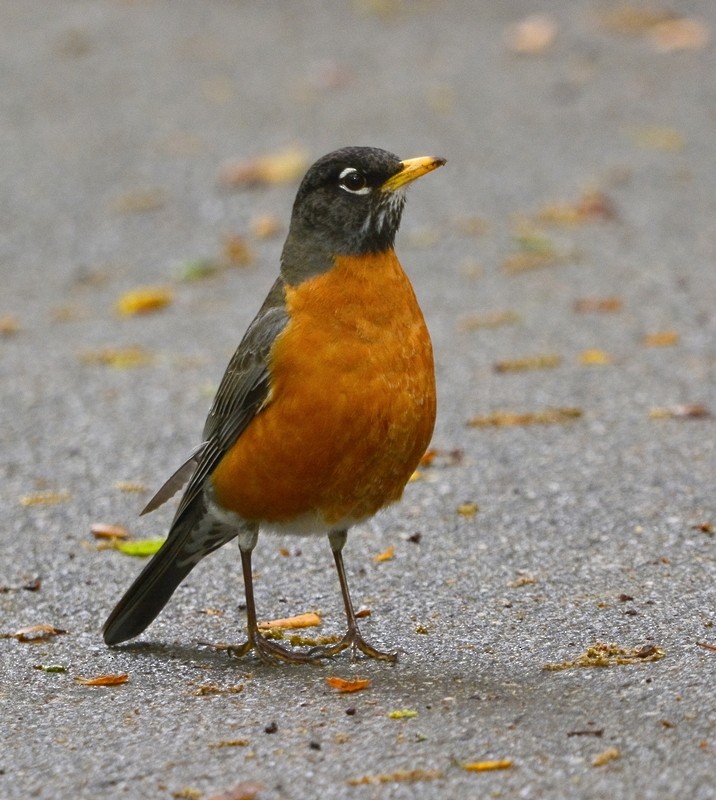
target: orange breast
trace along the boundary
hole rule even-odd
[[[405,485],[429,443],[434,425],[436,404],[432,350],[429,335],[411,285],[393,251],[368,257],[339,257],[330,271],[287,289],[288,324],[275,343],[271,353],[271,393],[268,405],[255,417],[212,475],[217,502],[249,520],[285,523],[301,515],[315,513],[329,525],[341,520],[366,518],[384,506],[399,499]]]

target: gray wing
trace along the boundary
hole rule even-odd
[[[176,493],[191,475],[190,481],[178,507],[172,528],[204,488],[205,481],[266,401],[270,392],[269,357],[271,348],[276,338],[285,327],[288,321],[285,305],[284,285],[280,277],[274,284],[259,312],[250,325],[229,364],[222,379],[205,424],[202,443],[189,458],[160,489],[142,513],[154,510]]]

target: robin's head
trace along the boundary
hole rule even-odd
[[[382,149],[366,147],[346,147],[323,156],[310,167],[299,188],[294,205],[289,233],[282,256],[283,277],[291,284],[331,268],[335,255],[358,255],[385,251],[392,247],[400,222],[405,199],[404,189],[410,182],[445,163],[445,159],[430,157],[401,160],[395,155]]]

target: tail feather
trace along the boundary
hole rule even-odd
[[[235,537],[237,532],[212,518],[206,507],[203,496],[199,495],[173,524],[165,543],[144,568],[114,608],[103,627],[104,641],[109,645],[115,645],[137,636],[154,620],[168,602],[175,590],[197,563],[210,553]]]

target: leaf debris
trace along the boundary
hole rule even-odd
[[[222,169],[220,175],[220,181],[226,186],[234,188],[281,184],[294,182],[301,178],[308,165],[308,154],[302,146],[292,145],[272,154],[261,155],[244,160],[226,164]]]
[[[615,747],[610,747],[594,757],[592,761],[592,766],[597,767],[603,766],[610,762],[621,758],[621,753],[619,749]]]
[[[395,555],[395,545],[391,545],[382,552],[378,554],[373,557],[373,561],[376,563],[381,563],[392,559]]]
[[[322,622],[318,613],[314,612],[308,612],[303,614],[285,618],[276,619],[268,621],[262,621],[258,623],[259,628],[266,630],[277,629],[296,629],[319,626]]]
[[[544,665],[543,669],[549,671],[560,671],[575,668],[608,667],[660,661],[664,656],[666,651],[654,645],[648,645],[638,648],[624,648],[612,643],[597,642],[589,647],[576,659],[559,663],[549,663]]]
[[[125,672],[120,674],[104,674],[89,678],[75,677],[75,682],[81,685],[88,686],[112,686],[121,685],[127,683],[129,679],[129,675]]]
[[[473,417],[467,421],[468,427],[499,427],[522,426],[537,424],[543,425],[548,424],[563,424],[580,418],[583,413],[581,409],[576,407],[555,407],[531,412],[519,412],[498,410],[487,415]]]
[[[546,354],[498,361],[493,366],[493,370],[498,373],[514,372],[552,368],[559,366],[562,361],[562,356],[555,354]]]
[[[59,635],[67,634],[67,631],[48,624],[40,624],[21,628],[12,633],[0,635],[0,638],[15,638],[18,642],[25,643],[33,643],[44,642]]]
[[[371,683],[370,679],[366,678],[343,679],[337,676],[326,677],[326,683],[332,688],[341,693],[351,693],[361,691],[369,687]]]
[[[436,780],[443,777],[443,772],[439,770],[427,770],[418,768],[411,770],[399,770],[392,773],[386,773],[370,775],[366,775],[359,778],[352,778],[347,781],[348,785],[356,786],[361,785],[371,785],[395,782],[412,782]]]
[[[173,292],[166,287],[158,286],[141,286],[126,292],[118,300],[115,307],[117,312],[122,316],[133,316],[151,313],[161,309],[170,304],[174,298]]]
[[[52,505],[56,505],[68,502],[71,498],[71,494],[65,490],[60,491],[44,491],[22,496],[19,501],[22,506]]]
[[[513,763],[511,759],[498,759],[496,760],[485,760],[473,762],[468,762],[461,765],[464,770],[475,772],[481,772],[501,770],[507,769],[512,767]]]

